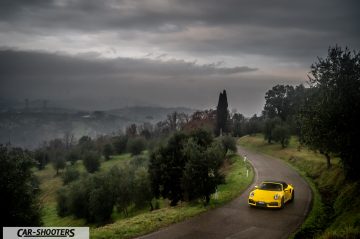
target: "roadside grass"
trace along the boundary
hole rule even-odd
[[[228,202],[233,199],[237,196],[249,186],[252,182],[254,178],[254,172],[252,167],[250,163],[244,162],[242,157],[236,154],[230,154],[226,160],[230,163],[230,167],[226,173],[226,183],[218,186],[217,200],[214,194],[211,199],[209,205],[212,207],[220,206]],[[248,177],[247,174],[247,169],[248,171]]]
[[[199,214],[213,208],[223,205],[236,197],[250,185],[253,179],[254,174],[252,168],[248,162],[243,162],[243,160],[238,154],[233,154],[228,156],[227,159],[230,163],[228,170],[227,168],[226,184],[220,185],[218,189],[217,196],[213,194],[208,206],[204,206],[201,201],[189,202],[190,203],[184,202],[175,207],[168,206],[168,203],[164,203],[164,200],[161,200],[164,207],[157,210],[144,212],[136,216],[125,218],[99,228],[92,228],[90,232],[92,238],[100,239],[125,238],[131,238],[149,233],[174,223],[176,223]],[[249,169],[249,176],[246,178],[246,170]]]
[[[338,238],[360,238],[360,186],[355,182],[346,181],[342,167],[339,158],[331,159],[332,165],[331,169],[327,169],[325,158],[320,154],[304,148],[299,149],[299,143],[296,137],[292,137],[288,148],[282,149],[280,145],[276,144],[269,144],[264,140],[262,134],[253,136],[246,136],[239,139],[239,144],[249,149],[265,154],[282,159],[299,172],[306,180],[309,184],[313,192],[313,200],[312,207],[305,221],[298,231],[293,234],[290,238],[319,238],[323,239]]]

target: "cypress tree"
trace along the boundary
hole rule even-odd
[[[224,133],[228,132],[227,126],[228,112],[228,104],[226,90],[222,90],[224,91],[219,95],[219,99],[217,107],[217,118],[216,131],[216,135],[220,135],[221,132]]]

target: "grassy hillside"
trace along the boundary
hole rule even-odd
[[[292,236],[295,238],[311,238],[313,237],[325,239],[336,238],[360,238],[360,187],[358,182],[350,182],[345,179],[343,170],[340,162],[338,158],[332,159],[332,167],[327,170],[325,158],[320,154],[300,147],[296,138],[292,137],[288,148],[282,149],[280,145],[276,144],[269,144],[264,140],[262,135],[248,136],[243,137],[239,140],[239,144],[252,150],[256,151],[282,159],[291,165],[301,173],[306,178],[313,190],[313,207],[305,222],[297,233]]]
[[[91,227],[90,238],[130,238],[148,233],[159,229],[166,226],[196,215],[210,209],[224,204],[237,196],[250,185],[253,179],[253,172],[251,167],[248,163],[244,163],[241,157],[235,154],[227,155],[226,163],[222,169],[226,176],[226,184],[220,185],[218,189],[218,193],[211,198],[209,205],[205,207],[202,202],[198,201],[189,203],[183,202],[175,207],[169,207],[169,201],[162,199],[158,200],[154,200],[154,204],[157,204],[159,209],[150,212],[148,208],[139,209],[129,208],[129,216],[127,217],[115,210],[112,216],[114,222],[101,227],[95,227],[95,225],[87,225]],[[45,226],[86,226],[85,220],[72,217],[74,216],[59,217],[56,211],[56,192],[62,185],[62,180],[60,176],[55,176],[56,172],[52,167],[52,165],[48,165],[45,170],[37,171],[36,174],[40,181],[41,195],[41,199],[43,207],[43,219]],[[101,166],[101,170],[108,170],[115,165],[120,166],[128,162],[132,159],[130,155],[126,154],[112,157],[109,161],[102,162]],[[85,173],[85,170],[80,160],[75,165],[79,171]],[[249,176],[246,178],[246,170],[249,170]]]
[[[63,218],[58,216],[56,210],[56,194],[59,188],[63,185],[61,175],[56,176],[56,172],[51,164],[48,164],[44,170],[38,171],[35,173],[40,182],[40,188],[41,192],[40,197],[41,203],[43,207],[43,218],[44,226],[81,226],[85,225],[85,221],[81,219],[77,219],[71,216],[63,217]],[[125,154],[112,157],[112,159],[107,161],[102,162],[101,166],[101,170],[108,170],[114,166],[120,166],[131,159],[130,154]],[[85,173],[86,171],[81,161],[77,161],[75,165],[74,165],[80,173]]]

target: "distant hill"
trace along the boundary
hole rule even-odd
[[[188,114],[191,114],[196,111],[193,109],[182,107],[167,108],[161,107],[136,106],[132,107],[128,107],[116,109],[114,109],[106,111],[107,113],[121,117],[130,121],[137,122],[150,122],[154,123],[164,119],[169,114],[175,111],[184,113]]]
[[[166,118],[167,115],[175,111],[190,114],[196,110],[178,107],[173,108],[153,107],[138,106],[122,108],[104,111],[87,111],[63,108],[58,108],[54,107],[48,108],[38,106],[31,108],[21,107],[1,108],[0,113],[0,144],[5,144],[10,141],[12,145],[28,148],[34,148],[39,146],[42,142],[57,138],[64,138],[65,135],[72,135],[77,139],[85,135],[92,137],[96,137],[100,135],[104,135],[115,134],[125,129],[125,127],[133,123],[137,124],[141,124],[145,122],[155,123]]]

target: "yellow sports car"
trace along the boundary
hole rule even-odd
[[[285,203],[293,201],[295,194],[293,186],[284,182],[278,181],[264,181],[259,186],[255,186],[254,190],[250,192],[248,200],[248,204],[251,206],[263,207],[272,208],[283,208]]]

